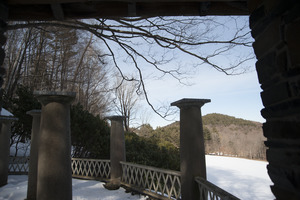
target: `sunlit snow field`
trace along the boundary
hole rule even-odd
[[[246,200],[268,200],[275,199],[269,187],[272,183],[268,176],[266,168],[267,162],[236,158],[215,156],[208,156],[207,154],[206,159],[208,180],[241,199]],[[130,193],[126,193],[123,188],[113,191],[106,190],[101,182],[73,179],[73,199],[77,200],[145,200],[147,197],[140,195],[131,195]],[[9,178],[7,185],[0,188],[0,200],[22,200],[26,198],[27,182],[28,177],[25,175],[20,176],[14,175],[9,176]]]

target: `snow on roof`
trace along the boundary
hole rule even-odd
[[[12,116],[14,115],[7,110],[3,108],[2,107],[0,114],[0,116],[4,116],[9,117],[7,116]]]

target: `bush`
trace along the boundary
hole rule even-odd
[[[129,132],[125,134],[126,150],[126,161],[151,166],[179,171],[180,167],[180,161],[179,150],[172,145],[172,144],[168,142],[162,143],[157,139],[153,137],[148,138],[138,137],[135,133]]]
[[[16,91],[16,95],[12,98],[6,98],[5,94],[4,96],[4,103],[3,107],[5,108],[13,114],[19,120],[15,121],[12,125],[11,138],[11,145],[20,141],[25,142],[26,140],[31,138],[32,118],[33,117],[25,113],[33,109],[41,109],[41,104],[36,100],[38,99],[34,98],[33,91],[29,89],[31,88],[25,86],[19,85]]]
[[[106,159],[109,158],[109,127],[107,123],[98,116],[94,116],[88,112],[84,110],[80,104],[71,106],[71,140],[73,148],[72,151],[72,155],[78,157],[89,157]],[[41,105],[34,96],[33,92],[30,88],[25,86],[19,85],[16,91],[16,96],[9,99],[4,95],[4,107],[11,112],[19,120],[14,122],[12,126],[11,141],[11,145],[15,143],[24,142],[31,138],[32,121],[32,117],[25,112],[34,109],[41,109]]]

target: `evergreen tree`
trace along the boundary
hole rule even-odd
[[[72,151],[72,157],[89,158],[94,158],[109,159],[110,137],[110,130],[108,124],[98,116],[94,116],[83,108],[80,104],[78,104],[71,107],[71,137],[73,150]]]
[[[8,97],[5,93],[4,96],[4,103],[3,107],[5,108],[13,114],[18,120],[13,122],[12,124],[11,135],[10,146],[15,145],[16,151],[15,151],[17,155],[18,151],[18,144],[21,142],[25,142],[29,140],[30,140],[31,136],[32,120],[32,116],[31,116],[25,113],[33,109],[39,109],[41,108],[41,104],[35,99],[33,95],[33,91],[28,87],[20,85],[19,85],[16,90],[16,96],[12,97]]]

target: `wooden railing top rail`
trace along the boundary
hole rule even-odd
[[[97,159],[83,158],[70,158],[73,160],[82,160],[93,161],[97,161],[110,162],[110,160],[108,159]]]
[[[138,164],[127,162],[120,161],[121,164],[126,164],[126,165],[135,167],[142,168],[149,170],[156,171],[156,172],[167,173],[171,175],[177,176],[181,176],[181,173],[178,171],[171,170],[167,169],[165,169],[149,166]]]

